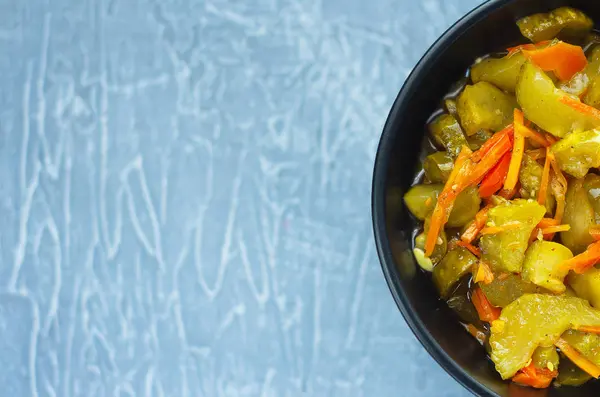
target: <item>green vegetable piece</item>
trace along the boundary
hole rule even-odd
[[[574,256],[568,248],[558,243],[547,241],[534,241],[526,252],[523,267],[522,277],[541,287],[545,288],[555,293],[561,293],[565,292],[566,288],[563,281],[568,272],[560,267],[561,263],[566,260],[570,259]]]
[[[582,332],[574,330],[568,330],[561,336],[567,343],[578,351],[586,358],[595,364],[600,366],[600,336],[595,334]],[[588,374],[580,370],[580,372],[575,371],[571,371],[571,385],[577,386],[584,383],[591,378]],[[562,370],[562,366],[559,370],[559,375]],[[566,359],[562,361],[570,361]]]
[[[539,346],[534,352],[532,357],[532,361],[535,367],[539,369],[549,369],[553,371],[558,368],[560,359],[557,351],[554,346],[546,347]]]
[[[446,152],[437,152],[427,156],[424,161],[423,164],[425,175],[430,182],[435,183],[445,183],[447,180],[453,168],[454,164],[452,157]]]
[[[571,272],[568,276],[568,281],[572,289],[574,290],[578,297],[585,299],[594,307],[600,309],[600,269],[594,267],[588,270],[583,274],[578,274]]]
[[[546,208],[532,200],[518,199],[511,202],[504,203],[492,208],[488,214],[488,225],[497,226],[505,226],[506,224],[517,223],[519,224],[518,228],[508,230],[495,234],[481,236],[480,247],[483,254],[482,259],[491,264],[493,270],[500,272],[506,272],[517,273],[521,272],[522,266],[530,235],[534,228],[540,221],[546,212]]]
[[[446,301],[448,305],[459,317],[464,323],[471,324],[482,328],[482,323],[474,306],[468,296],[470,291],[469,286],[469,275],[463,276],[455,287],[451,287]]]
[[[584,356],[595,364],[600,365],[600,336],[592,333],[583,332],[571,329],[565,332],[561,337],[570,345],[579,351]]]
[[[553,145],[551,149],[555,156],[558,164],[562,170],[576,178],[583,178],[588,172],[590,168],[594,168],[600,166],[600,129],[588,130],[590,131],[575,132],[567,136]]]
[[[567,358],[563,358],[560,362],[559,369],[559,373],[555,383],[559,386],[580,386],[588,381],[593,378],[581,369]]]
[[[439,234],[439,244],[436,244],[434,249],[432,255],[426,259],[430,260],[432,265],[434,265],[440,262],[446,254],[447,250],[448,241],[446,232],[443,229]],[[424,225],[424,231],[415,238],[415,249],[420,250],[423,254],[422,260],[424,257],[426,235],[429,229],[430,218],[426,218]],[[425,269],[431,272],[431,269]],[[419,255],[416,252],[415,255]]]
[[[593,49],[588,61],[589,61],[588,65],[585,70],[585,74],[588,80],[588,84],[587,91],[582,99],[584,103],[597,108],[600,107],[600,46]]]
[[[474,84],[482,81],[490,83],[503,90],[510,93],[514,93],[521,69],[526,60],[525,56],[519,52],[519,53],[501,58],[487,58],[477,63],[471,67],[471,78]]]
[[[505,277],[495,277],[491,283],[487,284],[481,283],[479,284],[491,304],[497,307],[505,307],[517,299],[525,294],[538,293],[544,293],[545,290],[528,281],[523,280],[519,275],[511,274]]]
[[[566,330],[579,326],[595,326],[600,324],[600,311],[591,308],[585,300],[562,295],[526,294],[521,297],[503,309],[500,318],[492,323],[490,341],[492,361],[503,379],[511,378],[516,372],[527,364],[536,348],[540,346],[549,347],[553,345]]]
[[[445,148],[454,158],[457,157],[461,150],[462,146],[468,146],[468,144],[459,123],[454,116],[447,114],[443,114],[436,118],[429,126],[430,132],[435,142]]]
[[[472,266],[479,260],[466,249],[462,247],[457,247],[454,249],[449,251],[439,264],[433,268],[433,280],[442,297],[446,297],[452,287],[456,283],[466,274],[471,271]]]
[[[478,132],[471,136],[467,137],[467,141],[471,150],[475,151],[479,149],[485,142],[493,136],[493,133],[488,131],[486,131],[482,130]]]
[[[595,224],[595,216],[594,211],[584,187],[584,181],[580,179],[574,179],[569,182],[566,197],[565,209],[562,223],[571,225],[570,231],[560,232],[561,242],[575,254],[581,253],[594,241],[589,232],[589,227]]]
[[[491,84],[483,81],[471,85],[467,85],[458,98],[457,105],[458,114],[467,136],[473,135],[481,130],[498,132],[512,122],[514,109],[518,107],[514,97],[503,92]]]
[[[429,185],[415,185],[405,194],[404,199],[409,211],[418,219],[424,221],[433,211],[439,195],[443,189],[443,185],[439,184],[433,184]],[[476,187],[470,187],[461,192],[457,197],[447,223],[448,227],[461,227],[470,222],[478,211],[481,203],[481,200]]]
[[[519,176],[519,182],[522,184],[519,192],[523,198],[529,198],[537,200],[537,198],[540,188],[543,171],[543,167],[538,162],[534,160],[528,155],[524,154]],[[555,199],[550,189],[547,190],[545,205],[547,214],[552,214],[556,203]]]
[[[545,130],[558,137],[563,137],[573,131],[590,130],[600,125],[600,121],[588,115],[582,113],[559,101],[568,94],[556,88],[553,81],[539,68],[528,61],[524,65],[517,84],[516,93],[517,100],[523,111],[526,118]]]
[[[594,210],[595,214],[595,222],[600,224],[600,176],[595,174],[587,174],[584,180],[584,188],[588,194],[588,198]]]
[[[560,36],[570,38],[584,37],[593,27],[593,20],[581,11],[570,7],[561,7],[549,13],[538,13],[518,20],[517,24],[523,36],[535,43],[546,40],[550,40]]]
[[[410,212],[419,220],[424,221],[434,210],[437,199],[443,188],[443,185],[439,184],[433,184],[429,185],[422,184],[413,186],[405,195],[404,200],[406,205]]]
[[[480,208],[481,200],[477,187],[469,187],[459,194],[456,199],[448,220],[447,225],[449,227],[463,227],[473,220]]]

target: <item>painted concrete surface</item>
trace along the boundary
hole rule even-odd
[[[81,0],[0,0],[0,230],[0,384],[6,396],[374,396],[455,397],[468,395],[424,351],[406,325],[387,290],[374,249],[370,215],[370,187],[373,159],[383,122],[399,88],[424,51],[448,27],[480,0],[242,0]]]

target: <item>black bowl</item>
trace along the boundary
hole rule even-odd
[[[542,12],[566,5],[581,9],[598,22],[600,18],[600,0],[492,0],[477,8],[449,29],[427,52],[407,79],[396,100],[385,125],[376,156],[372,190],[372,212],[376,243],[384,274],[395,301],[410,327],[426,349],[447,372],[470,391],[478,395],[509,396],[546,396],[553,397],[600,396],[600,382],[595,381],[578,388],[571,387],[543,390],[523,388],[501,380],[484,350],[461,326],[452,312],[439,298],[429,276],[419,269],[411,252],[411,235],[414,225],[402,201],[402,196],[411,185],[419,164],[419,151],[422,145],[426,122],[434,110],[439,108],[441,99],[464,74],[477,57],[524,42],[514,22],[519,18],[537,12]]]

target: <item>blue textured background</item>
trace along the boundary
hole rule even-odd
[[[401,84],[427,47],[450,25],[480,0],[314,0],[22,1],[0,0],[0,254],[0,383],[2,396],[463,396],[468,394],[435,364],[407,328],[386,287],[373,246],[370,216],[370,186],[373,158],[383,122]]]

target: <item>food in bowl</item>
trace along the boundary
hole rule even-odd
[[[532,15],[516,22],[524,37],[532,41],[480,59],[472,66],[460,90],[443,99],[443,110],[435,113],[428,125],[428,149],[424,151],[419,181],[404,196],[405,205],[420,222],[420,229],[416,230],[413,249],[416,260],[423,269],[432,273],[432,279],[441,296],[457,314],[465,329],[483,345],[501,378],[536,388],[555,386],[578,386],[600,375],[600,266],[600,202],[600,94],[600,38],[593,30],[593,21],[581,11],[564,7],[548,13]]]

